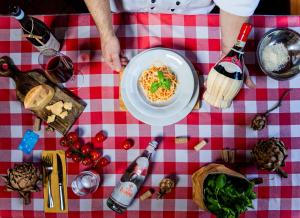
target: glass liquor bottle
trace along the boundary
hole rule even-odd
[[[120,180],[120,181],[114,189],[111,195],[107,201],[107,206],[111,209],[118,213],[122,213],[129,207],[138,191],[146,178],[147,172],[151,158],[158,144],[156,141],[151,141],[145,151],[128,167],[123,175]]]
[[[46,49],[53,49],[57,51],[59,51],[60,47],[60,43],[58,41],[54,36],[46,25],[45,23],[38,19],[30,16],[27,16],[22,9],[18,6],[11,6],[10,9],[10,14],[16,18],[19,22],[21,25],[23,32],[27,39],[29,41],[40,51],[42,51]]]
[[[244,77],[243,67],[244,61],[244,54],[243,50],[245,46],[247,40],[252,28],[251,24],[245,23],[242,26],[236,42],[227,55],[220,60],[211,70],[208,75],[207,82],[207,88],[203,96],[204,100],[211,105],[220,108],[229,108],[234,98],[238,93],[243,83]]]

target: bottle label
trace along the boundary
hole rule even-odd
[[[54,49],[55,51],[59,51],[60,45],[60,44],[56,38],[55,38],[51,32],[49,32],[50,36],[49,39],[46,44],[39,46],[34,46],[41,52],[46,49]]]
[[[239,59],[235,56],[233,57],[226,57],[224,58],[214,67],[216,71],[222,74],[227,77],[238,80],[242,80],[243,78],[242,65]]]
[[[134,183],[130,182],[120,182],[115,188],[111,196],[114,200],[122,206],[124,207],[128,207],[131,203],[138,191],[137,187]]]

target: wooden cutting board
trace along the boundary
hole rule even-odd
[[[55,121],[51,123],[47,124],[62,134],[65,135],[73,125],[77,119],[84,110],[86,106],[86,103],[68,90],[64,88],[62,88],[51,82],[42,78],[35,72],[27,72],[26,74],[41,84],[45,84],[50,86],[55,89],[55,93],[52,99],[47,105],[51,105],[59,101],[68,102],[72,103],[72,110],[68,111],[68,116],[63,119],[58,116],[56,116]],[[32,112],[41,119],[46,122],[48,117],[48,116],[52,115],[51,111],[47,110],[45,106],[44,108],[37,110],[33,110]]]
[[[53,128],[59,132],[64,135],[66,134],[83,111],[86,107],[86,103],[68,90],[53,83],[45,76],[45,72],[39,69],[34,69],[27,72],[22,72],[14,65],[12,60],[9,57],[5,56],[0,58],[0,76],[11,77],[15,81],[16,85],[16,94],[18,99],[24,104],[24,100],[27,93],[33,88],[37,86],[45,84],[53,88],[55,92],[54,96],[50,102],[45,106],[51,105],[59,101],[68,102],[72,103],[72,110],[68,111],[68,116],[63,119],[57,116],[54,122],[50,123],[49,126]],[[51,111],[47,110],[46,107],[40,108],[42,109],[31,110],[34,114],[44,121],[46,122],[49,115],[52,115]]]

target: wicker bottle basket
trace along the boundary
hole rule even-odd
[[[231,176],[243,179],[248,182],[249,182],[245,176],[228,168],[223,165],[219,164],[209,164],[209,165],[202,167],[198,170],[192,175],[192,181],[193,197],[193,201],[198,205],[200,209],[207,211],[208,211],[205,204],[204,199],[205,199],[204,192],[204,183],[207,176],[211,174],[218,174],[222,173]]]

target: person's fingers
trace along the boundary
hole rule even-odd
[[[245,84],[250,88],[255,88],[256,86],[254,82],[252,80],[250,76],[248,68],[244,65],[245,80]]]
[[[122,66],[126,66],[128,63],[129,62],[127,58],[123,57],[121,57],[121,64]]]
[[[120,71],[122,66],[121,67],[121,63],[120,59],[119,54],[113,54],[112,57],[112,61],[113,69],[118,72]]]

